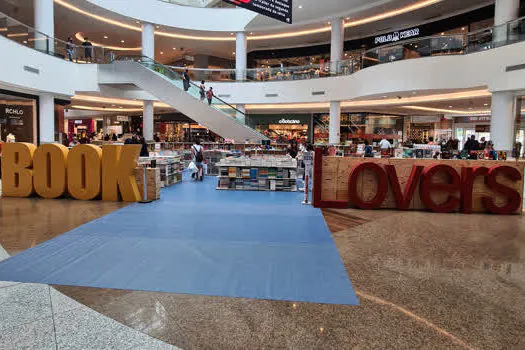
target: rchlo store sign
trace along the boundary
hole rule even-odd
[[[402,31],[398,31],[388,34],[375,37],[374,41],[375,45],[380,44],[395,42],[406,39],[419,36],[420,34],[420,29],[416,27],[416,28],[409,29]]]

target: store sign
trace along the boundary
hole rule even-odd
[[[284,118],[279,120],[279,124],[301,124],[301,121],[297,119],[284,119]]]
[[[413,28],[411,29],[410,29],[398,32],[394,32],[386,35],[377,36],[374,41],[375,45],[388,43],[392,42],[396,42],[405,39],[418,36],[420,35],[420,29],[418,28]]]
[[[122,122],[127,122],[129,119],[129,117],[127,116],[117,116],[117,121]]]
[[[222,0],[224,1],[252,11],[277,20],[290,24],[292,24],[292,0]]]
[[[471,123],[486,122],[490,122],[491,118],[490,116],[470,116],[466,117],[460,117],[456,118],[456,122],[459,123]]]
[[[101,199],[105,201],[117,201],[121,199],[128,202],[138,202],[141,198],[134,174],[140,152],[140,145],[106,145],[103,149],[94,145],[78,145],[71,149],[59,144],[45,144],[38,147],[29,143],[5,143],[2,148],[2,195],[6,197],[28,197],[35,194],[41,197],[51,199],[63,197],[66,193],[75,199],[84,200]]]
[[[24,115],[24,111],[22,109],[18,109],[6,107],[5,110],[5,114],[8,115],[13,115],[20,116]]]
[[[321,150],[317,148],[315,156],[314,197],[314,206],[321,208],[347,208],[350,204],[358,208],[370,210],[388,207],[392,209],[403,210],[413,209],[428,210],[439,213],[450,213],[460,211],[470,215],[474,210],[474,203],[476,199],[476,212],[479,212],[480,201],[484,212],[495,214],[513,214],[521,211],[523,188],[523,165],[509,166],[502,162],[488,161],[476,161],[477,166],[466,166],[469,162],[453,166],[442,163],[397,159],[390,162],[364,162],[360,159],[348,160],[343,164],[336,158],[323,159]],[[332,201],[322,200],[323,168],[329,166],[331,162],[336,170],[336,177],[347,176],[348,200],[336,200]],[[334,172],[329,170],[327,177],[334,178]],[[428,162],[429,166],[423,166],[424,162]],[[478,178],[485,178],[480,182]],[[486,164],[495,164],[490,167]]]

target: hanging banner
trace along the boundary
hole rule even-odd
[[[263,15],[292,25],[292,0],[222,0],[228,3],[244,8]]]

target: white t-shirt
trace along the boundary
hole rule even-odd
[[[381,149],[390,149],[392,147],[389,141],[385,139],[383,139],[381,140],[379,145]]]

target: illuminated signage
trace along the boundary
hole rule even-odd
[[[5,110],[5,114],[12,115],[16,115],[20,116],[24,114],[24,111],[21,109],[17,109],[6,107]]]
[[[300,120],[292,119],[284,119],[284,118],[279,120],[279,124],[301,124],[301,122]]]
[[[385,35],[377,36],[374,41],[375,45],[380,44],[395,42],[413,37],[419,36],[420,34],[420,29],[418,28],[414,28],[406,30],[397,32],[395,32]]]
[[[277,20],[290,24],[292,24],[292,0],[222,0],[224,1],[252,11]]]

